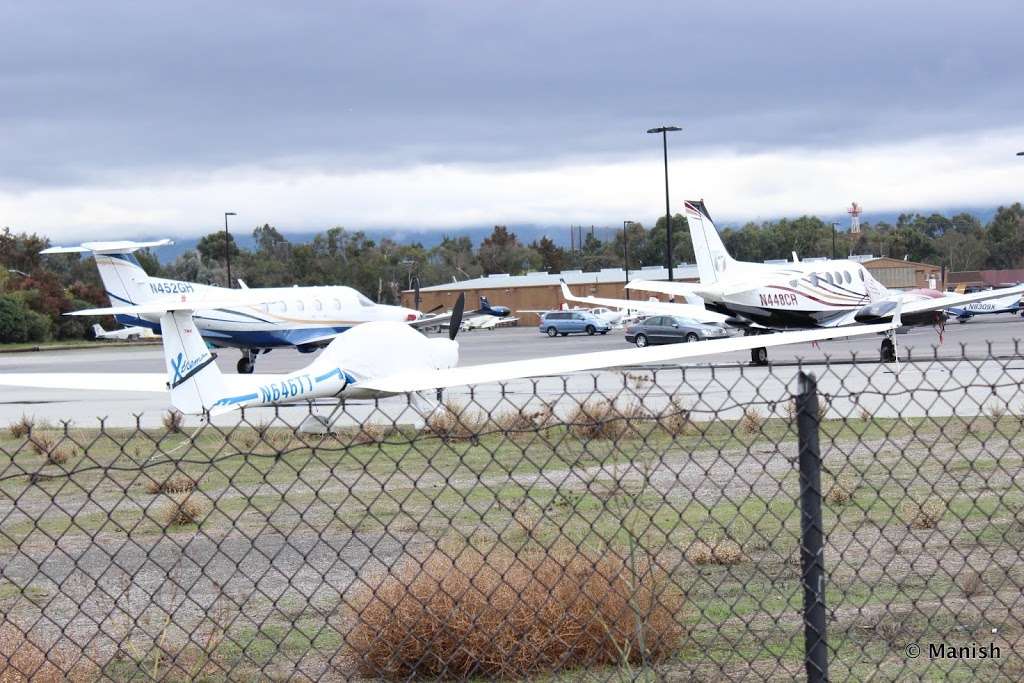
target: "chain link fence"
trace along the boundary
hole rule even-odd
[[[816,366],[645,368],[449,391],[440,405],[418,398],[249,412],[222,423],[191,426],[169,412],[160,428],[40,423],[28,417],[3,429],[0,443],[0,680],[298,680],[515,679],[546,680],[903,680],[911,678],[1022,680],[1024,488],[1021,474],[1024,360],[962,357],[893,366],[842,361]]]

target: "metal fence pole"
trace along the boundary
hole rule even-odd
[[[828,667],[825,622],[826,617],[821,478],[821,456],[819,444],[819,432],[820,420],[816,381],[814,376],[801,372],[799,376],[800,392],[797,397],[797,422],[798,426],[801,511],[801,563],[804,598],[805,662],[808,682],[828,681]]]

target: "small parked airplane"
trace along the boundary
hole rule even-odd
[[[703,323],[732,324],[738,327],[745,327],[749,325],[745,321],[738,319],[732,319],[728,316],[708,310],[702,305],[667,302],[604,298],[590,296],[582,297],[573,294],[563,279],[559,281],[564,300],[580,303],[590,303],[618,309],[620,322],[624,311],[633,311],[648,315],[668,315],[684,317]]]
[[[276,348],[294,348],[303,353],[309,353],[325,346],[336,336],[352,327],[369,321],[388,320],[419,326],[421,313],[412,309],[375,303],[353,288],[342,286],[296,286],[292,287],[242,289],[255,295],[260,303],[197,311],[194,316],[195,324],[208,344],[215,347],[231,347],[240,349],[243,355],[237,364],[237,371],[245,375],[254,371],[256,356]],[[41,254],[92,253],[112,306],[133,306],[145,304],[170,295],[219,298],[231,301],[230,293],[237,291],[209,285],[152,277],[146,273],[133,254],[139,249],[173,244],[169,239],[150,242],[92,242],[72,247],[53,247],[43,250]],[[127,313],[114,316],[121,325],[146,327],[160,335],[159,315],[144,313]]]
[[[480,308],[464,313],[460,327],[461,330],[487,329],[492,330],[498,326],[517,322],[518,318],[510,316],[512,312],[509,307],[503,306],[491,305],[488,298],[484,296],[479,296]],[[453,311],[424,317],[417,321],[417,327],[422,330],[435,329],[446,329],[450,327],[450,321]]]
[[[729,255],[703,202],[687,200],[685,207],[698,268],[700,283],[633,281],[627,288],[658,292],[676,296],[697,295],[710,310],[758,324],[775,331],[803,329],[838,328],[888,321],[901,304],[904,324],[910,326],[942,325],[946,318],[944,309],[1024,292],[1024,285],[1003,290],[963,294],[945,294],[933,289],[890,290],[876,280],[862,264],[854,261],[798,262],[782,264],[769,264],[736,261]],[[894,334],[891,329],[881,343],[880,358],[883,363],[898,360]],[[765,345],[751,348],[752,363],[767,363],[767,351]]]
[[[459,295],[447,339],[429,338],[398,321],[368,321],[335,338],[309,366],[288,374],[251,376],[222,374],[195,321],[196,307],[204,305],[204,301],[167,301],[107,309],[107,314],[159,315],[166,369],[166,373],[94,373],[0,374],[0,385],[55,389],[148,392],[169,392],[172,405],[183,413],[216,415],[240,408],[298,403],[316,399],[368,399],[469,385],[649,363],[659,363],[744,350],[763,344],[769,346],[820,341],[831,338],[891,331],[900,325],[899,304],[891,322],[843,329],[819,329],[773,335],[764,341],[750,337],[736,337],[690,344],[616,350],[458,367],[459,345],[455,340],[464,307],[464,295]]]
[[[94,337],[98,339],[109,339],[133,341],[144,338],[155,338],[156,336],[151,328],[139,326],[124,327],[118,330],[106,331],[99,323],[92,326]]]
[[[946,309],[947,313],[956,318],[959,323],[965,323],[976,315],[1009,314],[1020,315],[1022,311],[1021,294],[1010,294],[996,298],[964,304],[960,306],[952,306]],[[1009,288],[1002,287],[983,291],[1002,291]]]

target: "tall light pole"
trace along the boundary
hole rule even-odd
[[[232,289],[232,284],[230,262],[230,245],[229,240],[228,217],[238,215],[234,212],[224,212],[225,248],[226,263],[227,277],[227,287]]]
[[[667,241],[666,246],[666,262],[668,273],[668,280],[673,281],[673,245],[669,195],[669,183],[667,157],[667,132],[672,132],[681,131],[681,128],[674,126],[661,126],[663,127],[654,128],[647,130],[647,134],[662,134],[663,140],[663,147],[665,182],[666,220]]]
[[[630,220],[623,220],[624,261],[625,281],[628,286],[629,281],[629,263],[628,240],[628,229],[634,222]],[[626,288],[626,299],[630,300],[630,292],[627,286]]]

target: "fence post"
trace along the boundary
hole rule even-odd
[[[799,375],[799,393],[796,399],[799,451],[799,470],[801,517],[801,563],[804,592],[805,664],[808,682],[828,681],[828,657],[825,624],[826,619],[821,478],[821,456],[819,442],[820,424],[816,378],[801,371]]]

